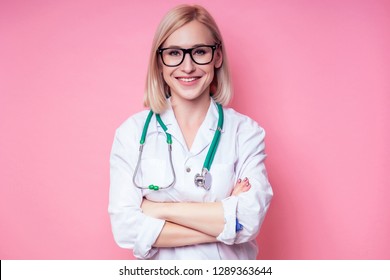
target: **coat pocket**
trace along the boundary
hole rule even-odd
[[[143,159],[140,164],[140,182],[142,183],[142,187],[146,188],[151,185],[162,187],[165,187],[171,183],[167,182],[167,178],[172,176],[167,176],[168,164],[165,160],[157,159]]]
[[[234,186],[234,176],[235,178],[234,164],[224,163],[213,163],[210,172],[212,179],[212,184],[210,190],[213,196],[218,200],[222,200],[230,195]]]

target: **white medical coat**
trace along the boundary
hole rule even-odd
[[[139,149],[139,142],[148,111],[143,111],[127,119],[116,131],[110,158],[110,183],[109,210],[114,238],[120,247],[132,249],[135,257],[139,259],[256,259],[258,248],[255,240],[269,206],[273,193],[267,177],[264,161],[265,157],[264,146],[265,132],[255,121],[231,109],[224,108],[224,125],[217,151],[210,170],[212,184],[209,191],[194,185],[194,175],[200,173],[218,122],[218,112],[215,102],[212,101],[205,119],[198,131],[190,151],[187,147],[171,107],[160,115],[172,137],[172,156],[176,177],[176,183],[171,189],[155,191],[147,189],[140,190],[134,186],[132,179],[137,162]],[[171,248],[158,248],[152,247],[164,225],[165,221],[147,216],[142,211],[140,207],[143,197],[155,202],[210,202],[221,201],[224,211],[225,225],[223,231],[217,238],[219,242]],[[151,184],[165,186],[172,182],[166,138],[166,134],[153,116],[148,130],[139,171],[136,179],[138,184],[146,187]],[[246,176],[252,185],[250,190],[237,196],[229,196],[237,180]],[[243,229],[236,233],[236,218],[243,225]]]

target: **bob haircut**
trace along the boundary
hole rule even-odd
[[[186,24],[195,20],[205,25],[211,31],[214,41],[220,44],[220,50],[222,54],[222,67],[214,69],[214,78],[210,86],[210,94],[215,101],[223,105],[227,105],[230,101],[233,95],[233,91],[227,57],[225,51],[221,34],[215,21],[206,9],[198,5],[179,5],[168,12],[160,23],[154,37],[150,54],[144,97],[144,105],[151,108],[156,113],[162,113],[167,107],[167,98],[170,97],[170,90],[163,78],[161,71],[162,66],[159,60],[158,49],[172,33]]]

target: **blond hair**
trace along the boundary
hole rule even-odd
[[[220,44],[223,61],[221,68],[215,69],[214,79],[210,86],[211,95],[215,101],[223,105],[227,105],[231,100],[233,92],[227,58],[221,34],[215,21],[206,9],[198,5],[179,5],[168,12],[159,24],[154,37],[150,54],[145,90],[144,97],[144,105],[151,108],[156,113],[161,113],[166,109],[167,103],[167,99],[170,95],[168,86],[165,82],[162,76],[157,51],[171,34],[186,24],[195,20],[205,25],[210,30],[215,42]]]

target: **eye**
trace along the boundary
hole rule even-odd
[[[175,49],[167,49],[166,52],[167,55],[172,56],[181,56],[182,54],[181,55],[181,50]]]
[[[208,52],[206,47],[202,47],[194,49],[193,54],[193,55],[200,56],[206,55],[207,53]]]

